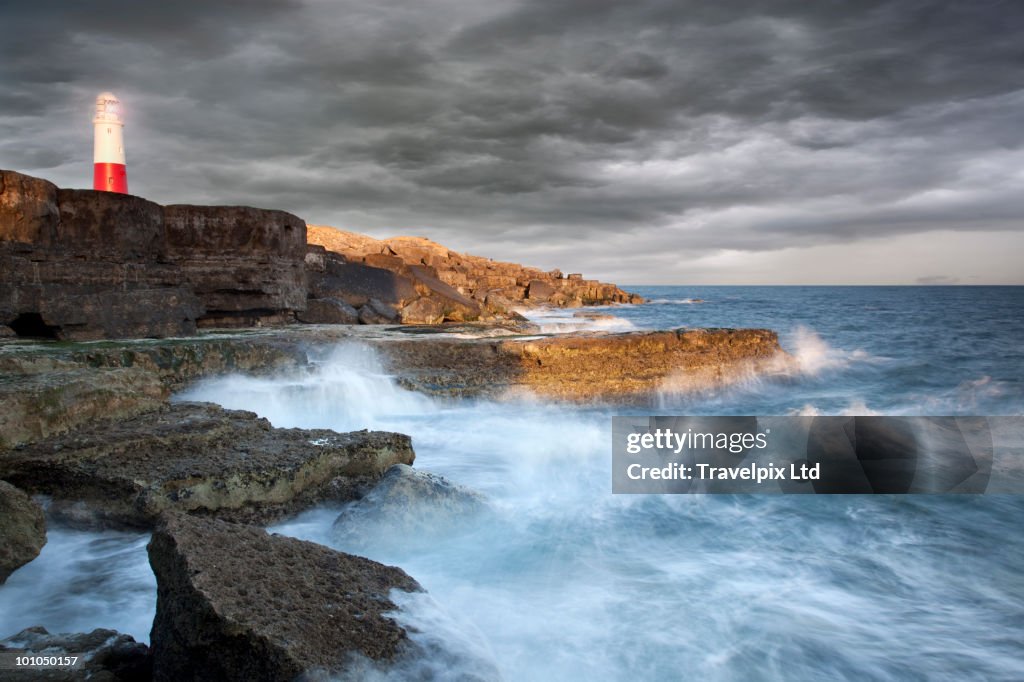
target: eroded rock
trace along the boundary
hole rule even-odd
[[[203,518],[172,514],[156,529],[148,549],[158,586],[156,615],[151,635],[155,680],[169,682],[182,680],[211,681],[293,680],[302,675],[330,674],[343,675],[354,656],[382,662],[395,658],[408,643],[407,632],[384,614],[397,608],[389,597],[390,590],[417,591],[422,588],[400,569],[307,542],[269,534],[262,529]]]
[[[37,504],[24,492],[4,481],[0,481],[0,583],[4,582],[14,571],[35,558],[46,543],[46,526],[42,508]]]
[[[306,304],[306,309],[297,313],[297,317],[301,322],[313,324],[357,324],[359,320],[357,310],[350,305],[339,299],[333,298],[325,298],[321,299],[307,299]]]
[[[165,510],[215,514],[224,518],[265,522],[348,491],[347,480],[377,479],[393,463],[412,463],[414,456],[409,436],[394,433],[361,431],[344,434],[322,429],[277,429],[251,412],[226,410],[208,403],[180,403],[115,423],[98,423],[9,452],[0,462],[0,475],[24,489],[53,496],[55,512],[65,505],[85,504],[99,522],[147,527]],[[81,508],[72,508],[75,518],[82,520]]]

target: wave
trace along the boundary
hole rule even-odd
[[[861,349],[850,351],[834,347],[824,340],[816,332],[805,326],[798,326],[791,334],[792,350],[791,355],[794,359],[799,372],[804,375],[815,376],[830,370],[844,369],[855,363],[869,362],[878,363],[887,359],[874,356]]]
[[[412,417],[427,417],[438,411],[438,405],[428,397],[399,387],[393,376],[386,372],[373,349],[362,344],[346,343],[335,347],[313,362],[311,369],[290,374],[265,377],[234,375],[207,379],[173,397],[173,401],[205,401],[217,403],[228,409],[252,410],[278,427],[331,428],[344,431],[379,427],[384,420],[397,416]]]
[[[541,333],[546,334],[561,334],[588,331],[621,332],[635,331],[641,329],[630,320],[617,317],[602,311],[589,311],[577,316],[582,311],[567,311],[560,309],[518,309],[519,313],[538,326]]]

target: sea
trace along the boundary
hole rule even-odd
[[[396,596],[397,618],[429,655],[398,668],[366,675],[368,679],[502,680],[712,680],[1024,680],[1024,495],[945,496],[615,495],[611,493],[611,417],[615,415],[1024,415],[1024,287],[635,287],[648,303],[588,309],[611,317],[584,319],[567,310],[527,312],[545,333],[712,327],[756,327],[777,330],[781,345],[797,359],[792,371],[697,394],[657,393],[645,407],[564,405],[517,396],[506,400],[441,400],[403,390],[368,348],[349,342],[324,351],[311,371],[266,378],[235,376],[205,380],[176,397],[255,411],[277,426],[394,430],[412,435],[417,467],[485,495],[492,512],[480,523],[441,525],[415,537],[385,526],[357,540],[331,532],[341,506],[321,506],[271,528],[274,532],[307,539],[403,568],[428,591]],[[155,605],[155,579],[147,564],[144,533],[78,531],[56,527],[39,559],[17,571],[0,590],[0,637],[37,624],[53,632],[113,628],[147,642]]]

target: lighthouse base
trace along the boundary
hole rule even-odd
[[[126,165],[117,163],[100,163],[98,162],[94,164],[94,190],[105,191],[128,194]]]

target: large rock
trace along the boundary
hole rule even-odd
[[[64,633],[52,634],[39,625],[24,630],[0,642],[0,652],[6,656],[75,656],[79,659],[74,666],[36,669],[4,669],[4,679],[13,682],[24,681],[76,682],[88,680],[92,682],[147,682],[152,679],[152,660],[148,647],[144,644],[136,642],[132,637],[109,629],[96,629],[89,633]]]
[[[85,367],[75,362],[47,357],[37,358],[6,357],[0,360],[0,370],[6,377],[0,384],[0,460],[4,450],[65,432],[91,421],[125,418],[160,408],[166,400],[168,392],[155,374],[136,367],[117,369]]]
[[[411,543],[429,543],[439,536],[449,536],[452,532],[471,528],[489,508],[485,498],[474,491],[452,483],[439,475],[416,470],[407,465],[397,464],[388,469],[384,476],[368,494],[345,509],[335,521],[332,531],[336,539],[347,547],[364,547],[375,544],[396,544],[407,547]]]
[[[169,260],[180,267],[206,308],[206,314],[199,322],[204,326],[230,326],[235,317],[243,327],[268,322],[286,322],[290,313],[304,308],[307,295],[305,268],[305,222],[293,215],[282,211],[233,206],[170,205],[163,209]]]
[[[766,329],[694,329],[662,332],[586,333],[531,339],[382,338],[370,340],[403,385],[414,390],[444,396],[483,396],[500,397],[524,393],[556,400],[573,401],[652,402],[660,392],[694,393],[745,380],[757,374],[786,371],[793,360],[780,349],[776,333]]]
[[[306,309],[297,313],[297,319],[302,322],[312,324],[355,324],[359,323],[358,311],[350,305],[338,299],[332,298],[308,299],[306,303]]]
[[[400,314],[402,323],[407,324],[433,325],[443,323],[445,316],[445,309],[443,304],[439,301],[435,299],[427,297],[423,297],[406,306],[402,309]]]
[[[353,483],[376,479],[394,463],[412,463],[414,456],[410,439],[402,434],[362,431],[344,434],[322,429],[277,429],[251,412],[225,410],[207,403],[181,403],[115,423],[93,424],[63,436],[54,437],[8,452],[0,461],[0,476],[27,490],[54,496],[53,509],[77,521],[147,527],[164,511],[174,509],[249,521],[268,521],[326,499],[351,494]]]
[[[149,546],[150,561],[157,580],[157,608],[151,636],[155,681],[176,682],[183,680],[229,682],[236,681],[312,679],[321,674],[343,675],[356,658],[386,661],[396,658],[409,643],[405,630],[384,614],[397,609],[389,596],[391,590],[417,591],[421,589],[413,579],[399,569],[295,539],[270,535],[260,528],[171,514],[154,534]]]
[[[23,492],[4,481],[0,481],[0,583],[4,582],[14,570],[29,562],[37,556],[46,542],[46,530],[43,510]]]
[[[306,258],[310,296],[317,298],[336,298],[358,308],[373,299],[395,306],[403,306],[419,297],[413,281],[410,277],[377,267],[373,267],[362,263],[352,263],[334,253],[312,249]]]

